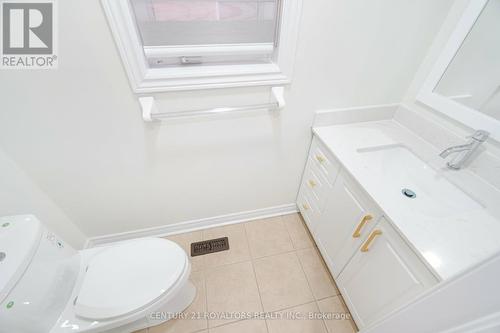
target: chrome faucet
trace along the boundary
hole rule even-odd
[[[451,161],[447,162],[448,168],[452,169],[457,170],[461,169],[482,143],[486,141],[489,137],[489,133],[483,130],[478,130],[470,137],[470,141],[468,143],[461,145],[453,146],[446,149],[439,154],[440,157],[445,158],[453,153],[458,153]]]

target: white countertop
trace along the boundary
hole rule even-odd
[[[475,177],[466,170],[454,171],[445,168],[445,161],[438,156],[438,152],[428,143],[394,120],[377,121],[318,127],[313,128],[314,133],[372,198],[409,244],[439,278],[446,279],[457,274],[490,255],[500,250],[500,242],[497,238],[500,233],[500,221],[489,213],[487,208],[465,191],[459,191],[454,178]],[[384,163],[378,163],[359,153],[357,149],[378,146],[407,147],[422,162],[428,164],[436,182],[449,187],[456,195],[449,199],[444,192],[443,201],[438,205],[426,200],[426,194],[421,187],[416,199],[412,201],[401,194],[401,189],[410,184],[419,184],[410,176],[406,182],[404,177],[396,177],[392,180]],[[407,159],[409,165],[417,159]],[[462,198],[468,205],[461,205]],[[398,165],[400,169],[408,165]]]

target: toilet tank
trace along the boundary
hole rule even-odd
[[[16,216],[0,217],[0,333],[38,333],[49,332],[66,306],[78,276],[80,262],[78,253],[56,235],[45,228],[41,222],[33,215],[20,215]]]

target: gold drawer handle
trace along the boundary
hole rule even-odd
[[[309,210],[310,206],[309,208],[309,205],[305,204],[302,204],[302,206],[305,210]]]
[[[325,160],[325,159],[322,155],[318,154],[314,157],[316,157],[316,159],[319,163],[323,163]]]
[[[318,184],[313,180],[309,180],[308,183],[311,188],[313,188]]]
[[[374,230],[370,235],[367,240],[361,248],[361,252],[368,252],[371,244],[376,237],[382,235],[382,231],[378,230]]]
[[[365,215],[358,225],[354,232],[352,236],[354,238],[358,238],[361,236],[361,232],[363,228],[367,222],[373,219],[372,215],[368,215]]]

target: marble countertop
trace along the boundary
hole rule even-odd
[[[348,173],[363,187],[406,241],[423,260],[438,278],[445,279],[455,275],[500,250],[500,243],[496,238],[500,233],[500,221],[478,200],[469,193],[459,188],[454,179],[471,177],[471,183],[475,182],[474,175],[466,170],[454,171],[446,168],[444,160],[440,158],[435,148],[396,121],[394,119],[318,127],[313,128],[314,133],[340,162]],[[443,192],[443,201],[436,204],[430,201],[425,203],[426,193],[420,193],[413,203],[401,195],[401,189],[413,182],[414,186],[418,186],[418,180],[412,179],[411,172],[401,174],[408,175],[407,180],[403,177],[391,177],[387,175],[387,161],[371,160],[359,152],[359,148],[368,149],[381,146],[406,147],[415,156],[415,160],[407,159],[407,163],[398,163],[398,168],[409,168],[417,159],[427,166],[425,172],[429,172],[434,178],[426,178],[439,183],[444,192],[451,191],[456,194],[449,199]]]

